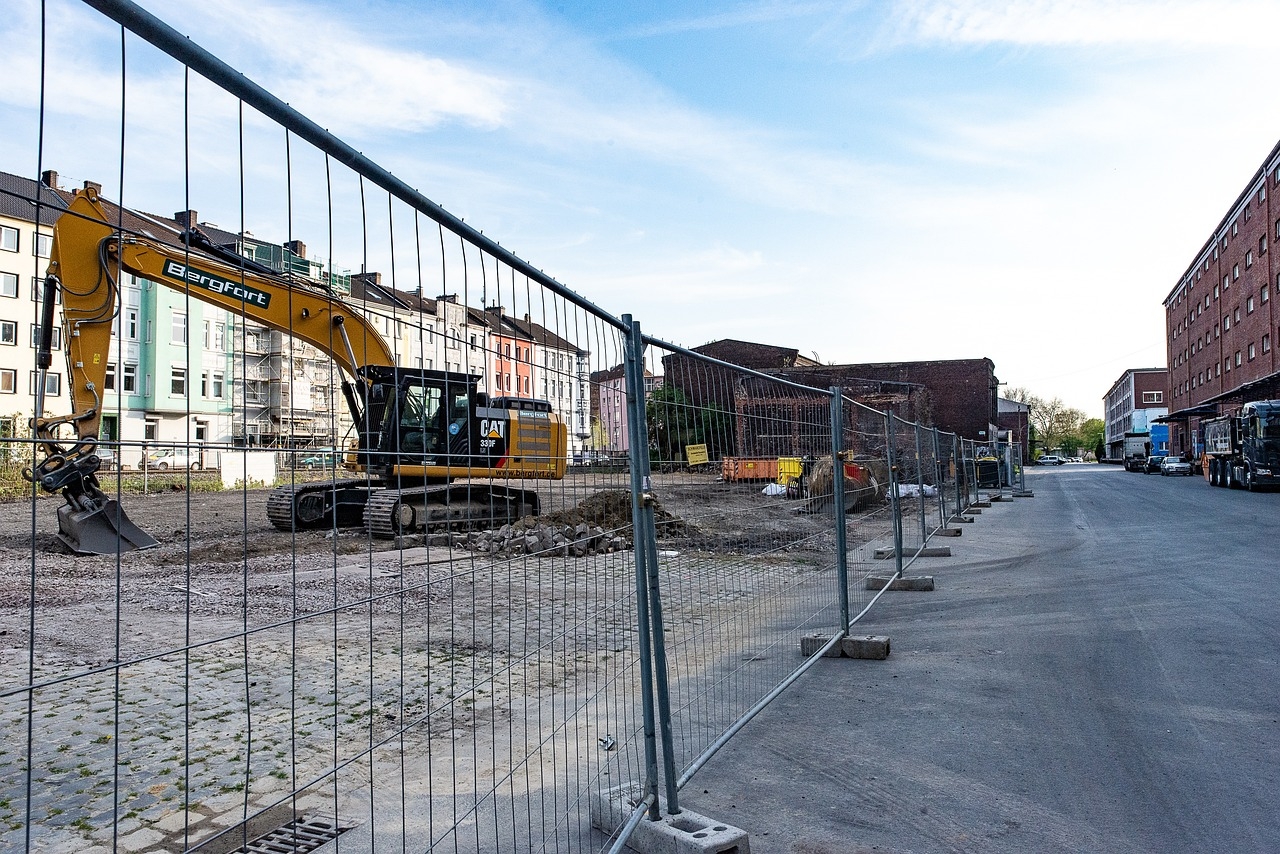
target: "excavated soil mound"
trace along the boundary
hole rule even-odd
[[[538,523],[569,525],[585,524],[599,527],[607,531],[619,531],[629,538],[631,534],[632,514],[631,492],[621,489],[601,490],[585,499],[572,509],[547,513],[536,518]],[[666,511],[656,498],[653,507],[655,517],[657,536],[661,538],[688,537],[697,530],[683,520]]]

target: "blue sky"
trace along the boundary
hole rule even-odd
[[[990,356],[1002,381],[1101,415],[1101,396],[1125,368],[1165,364],[1162,300],[1280,134],[1271,90],[1280,79],[1280,5],[1263,2],[1177,2],[912,0],[677,4],[324,2],[150,0],[152,11],[476,227],[604,308],[637,317],[649,333],[690,347],[726,336],[796,347],[831,363]],[[48,0],[48,26],[61,51],[49,74],[44,162],[74,184],[92,178],[118,194],[120,30],[74,0]],[[182,74],[135,40],[126,43],[130,74],[125,203],[163,213],[180,209]],[[10,76],[0,96],[0,169],[34,173],[38,2],[11,0],[0,34]],[[195,162],[191,205],[221,225],[233,227],[239,204],[224,191],[237,154],[216,130],[236,121],[235,107],[193,82]],[[250,116],[249,151],[262,151],[250,228],[267,239],[287,238],[279,196],[280,141]],[[364,250],[334,245],[335,257]]]

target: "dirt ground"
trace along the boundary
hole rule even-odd
[[[186,618],[255,615],[255,622],[333,608],[336,603],[392,590],[394,571],[371,575],[357,569],[395,560],[388,552],[425,543],[425,539],[374,540],[360,529],[287,533],[275,529],[266,518],[267,488],[222,492],[172,492],[124,495],[120,502],[132,521],[160,541],[156,548],[114,556],[75,556],[57,540],[59,496],[0,504],[0,657],[11,658],[27,647],[29,605],[35,589],[41,653],[52,654],[54,647],[78,650],[72,657],[85,666],[116,656],[114,633],[103,621],[118,606],[156,639],[180,637]],[[659,539],[680,539],[680,548],[723,553],[765,552],[820,535],[830,527],[826,517],[804,515],[798,503],[761,494],[762,483],[723,484],[714,475],[654,475]],[[569,525],[584,520],[630,536],[630,506],[616,497],[630,485],[624,473],[572,472],[562,481],[535,484],[543,503],[543,519]],[[428,549],[430,565],[476,561],[474,554],[443,548]],[[396,606],[388,599],[374,605],[390,613]],[[155,652],[144,645],[132,654]],[[430,596],[429,584],[418,595]]]

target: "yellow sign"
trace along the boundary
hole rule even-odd
[[[694,465],[709,463],[709,458],[706,444],[698,444],[685,446],[685,455],[689,465]]]

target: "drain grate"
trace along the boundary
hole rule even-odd
[[[352,828],[340,826],[333,822],[323,819],[300,817],[259,837],[248,844],[235,850],[234,854],[309,854]]]

